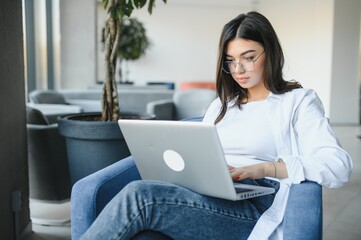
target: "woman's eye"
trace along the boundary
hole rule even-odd
[[[252,57],[244,57],[243,60],[249,62],[253,61],[254,59],[253,55]]]

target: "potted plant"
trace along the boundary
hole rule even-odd
[[[135,18],[124,18],[121,23],[120,30],[120,36],[119,43],[117,51],[117,55],[119,60],[118,63],[121,67],[119,69],[119,76],[120,82],[118,83],[125,84],[133,84],[133,82],[129,81],[128,76],[128,70],[127,65],[128,61],[135,60],[139,58],[144,55],[150,44],[150,43],[146,34],[146,31],[142,23]],[[103,31],[103,37],[102,41],[104,45],[104,28]]]
[[[115,75],[116,75],[117,58],[120,56],[130,58],[131,55],[127,55],[119,52],[119,46],[124,38],[122,30],[122,24],[124,20],[128,21],[134,9],[140,9],[147,5],[149,14],[151,14],[154,6],[155,0],[103,0],[104,7],[108,12],[108,18],[105,25],[104,30],[105,62],[106,67],[104,84],[102,94],[102,113],[91,113],[80,115],[69,115],[58,118],[59,126],[59,131],[66,139],[71,183],[73,184],[78,180],[125,157],[130,155],[130,153],[123,136],[118,126],[117,121],[120,117],[124,118],[133,118],[148,119],[153,117],[130,113],[123,113],[120,115],[117,86]],[[162,0],[165,4],[167,0]]]

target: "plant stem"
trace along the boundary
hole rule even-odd
[[[115,79],[115,73],[117,61],[116,60],[116,52],[120,35],[120,24],[119,19],[115,18],[110,14],[109,18],[106,23],[105,30],[105,43],[106,47],[105,56],[105,65],[106,74],[104,82],[103,92],[102,99],[102,121],[115,121],[119,119],[119,107],[117,85]],[[115,1],[111,1],[112,6]]]

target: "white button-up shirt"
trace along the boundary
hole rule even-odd
[[[325,187],[332,188],[336,188],[344,185],[349,179],[353,165],[350,156],[343,150],[329,124],[328,120],[325,116],[323,105],[321,101],[314,90],[308,89],[296,89],[284,94],[277,95],[272,93],[268,96],[267,100],[269,107],[268,117],[276,146],[278,156],[275,160],[282,159],[286,164],[288,174],[288,178],[280,180],[280,188],[271,207],[264,213],[258,221],[249,238],[254,240],[269,239],[282,239],[282,222],[286,207],[289,192],[291,184],[297,184],[305,180],[314,181]],[[203,121],[208,122],[214,122],[221,108],[221,102],[217,98],[209,107]],[[233,133],[238,133],[235,128]]]

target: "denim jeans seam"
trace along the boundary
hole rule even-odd
[[[175,201],[165,201],[167,202],[160,201],[162,202],[157,201],[153,201],[145,204],[139,208],[139,212],[135,215],[134,215],[133,219],[127,227],[126,225],[125,232],[126,232],[130,229],[132,225],[141,214],[146,208],[152,205],[176,205],[199,209],[199,210],[211,212],[213,214],[219,214],[230,218],[246,220],[247,221],[254,221],[252,222],[259,220],[243,215],[239,215],[228,213],[225,211],[214,210],[214,209],[204,206],[199,205]],[[121,237],[124,233],[120,235]]]
[[[133,219],[130,222],[127,226],[126,225],[124,229],[126,230],[122,233],[118,232],[118,237],[120,237],[116,239],[120,239],[119,238],[121,239],[124,235],[125,233],[129,231],[129,230],[133,224],[141,214],[142,210],[145,206],[144,206],[140,208],[138,213],[134,215]]]

